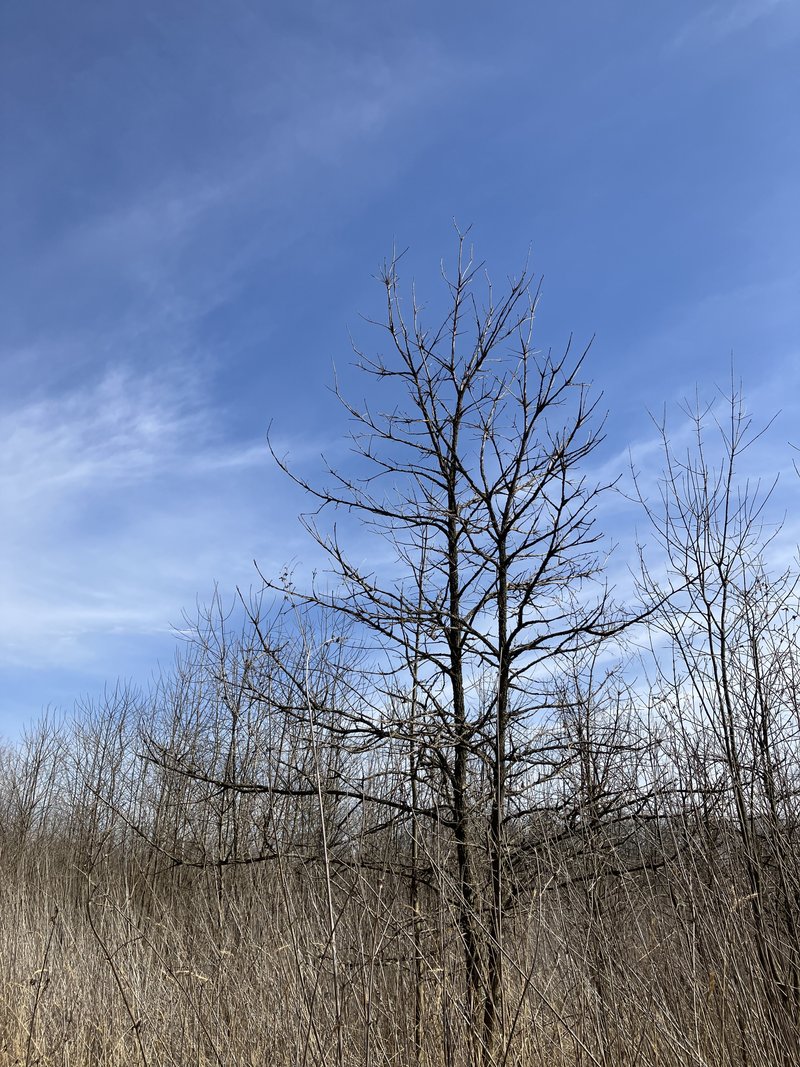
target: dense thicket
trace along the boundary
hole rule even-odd
[[[628,604],[615,603],[606,585],[606,545],[596,525],[611,486],[590,473],[603,430],[583,374],[585,355],[538,353],[531,342],[535,304],[524,276],[496,298],[461,249],[444,317],[429,327],[414,300],[405,312],[394,263],[385,269],[387,355],[362,364],[376,380],[375,408],[349,405],[356,459],[321,488],[295,476],[320,505],[307,527],[332,564],[324,585],[308,588],[285,576],[227,612],[216,598],[169,674],[146,694],[117,689],[64,720],[46,719],[0,755],[0,1047],[4,1061],[31,1064],[307,1064],[768,1065],[800,1063],[800,789],[796,569],[772,567],[765,494],[737,476],[742,455],[755,437],[739,397],[728,397],[724,422],[712,411],[690,415],[694,438],[678,453],[663,434],[663,471],[656,490],[638,494],[646,529]],[[358,562],[352,562],[331,511],[360,517]]]

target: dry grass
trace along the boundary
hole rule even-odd
[[[116,1067],[129,1064],[176,1065],[322,1064],[335,1062],[337,1024],[321,866],[283,862],[226,870],[222,885],[213,871],[174,870],[152,877],[144,895],[136,866],[121,853],[108,855],[86,876],[66,855],[46,860],[44,842],[2,862],[0,970],[0,1057],[3,1064]],[[629,1067],[741,1067],[795,1063],[797,1032],[789,1016],[776,1010],[759,970],[747,904],[717,885],[689,900],[677,897],[678,881],[664,875],[618,879],[602,894],[605,916],[591,915],[584,888],[545,889],[517,909],[507,932],[506,1064]],[[335,884],[345,1058],[347,1065],[413,1064],[416,1057],[413,1036],[413,951],[406,887],[388,864],[380,882],[373,872],[344,869]],[[470,1063],[458,938],[442,898],[429,892],[423,914],[425,956],[422,962],[423,1042],[419,1060],[429,1065]]]

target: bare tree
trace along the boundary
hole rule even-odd
[[[455,275],[444,275],[448,307],[435,326],[428,326],[415,292],[406,312],[396,258],[383,267],[388,355],[371,358],[359,352],[359,367],[388,392],[385,409],[341,401],[355,426],[351,441],[363,467],[354,473],[329,469],[330,482],[320,488],[292,471],[282,456],[277,461],[320,505],[305,525],[331,561],[334,578],[329,586],[290,592],[295,602],[331,613],[368,634],[373,656],[380,707],[348,715],[349,738],[390,734],[418,747],[433,784],[437,816],[453,835],[459,928],[463,946],[466,1024],[476,1043],[473,1058],[492,1063],[504,1041],[503,919],[508,897],[506,841],[509,810],[521,797],[514,783],[528,778],[540,758],[534,725],[552,705],[551,675],[559,663],[617,629],[604,583],[601,537],[595,527],[595,505],[607,486],[590,480],[583,466],[602,439],[602,420],[582,374],[587,352],[538,353],[532,335],[537,299],[526,270],[498,295],[459,235]],[[353,561],[335,526],[322,523],[329,509],[355,515],[395,558],[379,573]]]
[[[730,390],[719,418],[716,407],[687,409],[694,436],[685,453],[677,453],[661,425],[665,466],[658,502],[645,503],[662,556],[659,565],[642,564],[642,591],[658,606],[651,621],[669,640],[656,652],[663,676],[669,676],[674,695],[667,717],[681,723],[686,744],[703,750],[698,762],[701,804],[713,807],[726,843],[736,839],[745,882],[739,894],[751,916],[753,944],[771,1025],[776,1061],[793,1062],[800,1005],[800,947],[797,907],[800,900],[797,789],[798,734],[796,652],[799,578],[793,567],[776,571],[768,563],[769,547],[780,527],[767,521],[765,508],[775,485],[751,484],[740,472],[745,454],[759,438],[739,391]],[[672,587],[668,600],[664,594],[665,584]]]

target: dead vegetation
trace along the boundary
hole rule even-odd
[[[329,475],[324,489],[294,475],[320,505],[307,527],[331,559],[332,575],[324,587],[298,589],[287,574],[226,612],[215,598],[170,673],[146,693],[119,688],[65,720],[45,719],[0,756],[0,1059],[24,1065],[285,1065],[493,1067],[783,1067],[800,1062],[800,851],[797,572],[770,568],[764,494],[737,478],[742,455],[753,440],[749,418],[735,394],[709,436],[707,412],[693,414],[694,442],[677,456],[664,434],[664,472],[655,495],[640,494],[651,533],[638,562],[634,604],[614,604],[605,579],[605,544],[596,527],[599,505],[612,488],[586,473],[603,431],[582,372],[586,355],[543,356],[530,343],[535,305],[524,276],[498,298],[484,289],[462,245],[447,312],[436,328],[425,327],[415,302],[405,314],[394,263],[385,268],[386,336],[392,355],[363,363],[389,393],[385,415],[348,405],[360,471]],[[355,513],[381,546],[384,570],[352,563],[327,512]]]

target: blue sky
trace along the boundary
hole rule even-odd
[[[786,442],[798,440],[800,237],[800,6],[793,0],[531,4],[292,2],[7,1],[0,12],[0,141],[3,147],[0,360],[0,732],[14,733],[47,705],[61,707],[119,677],[144,680],[172,655],[174,626],[213,590],[254,583],[253,558],[268,572],[308,554],[295,517],[304,503],[277,473],[263,445],[270,420],[283,449],[310,472],[319,452],[341,453],[344,422],[329,391],[333,365],[352,388],[348,330],[368,349],[374,340],[359,316],[378,313],[381,296],[372,276],[394,243],[409,250],[404,267],[435,307],[438,260],[453,256],[452,220],[471,225],[477,252],[498,280],[518,270],[531,248],[533,269],[545,273],[538,342],[544,347],[596,335],[590,371],[611,414],[604,462],[654,456],[647,412],[727,381],[732,352],[758,418],[782,411],[758,454],[767,474],[787,467],[780,498],[790,515],[797,490]]]

